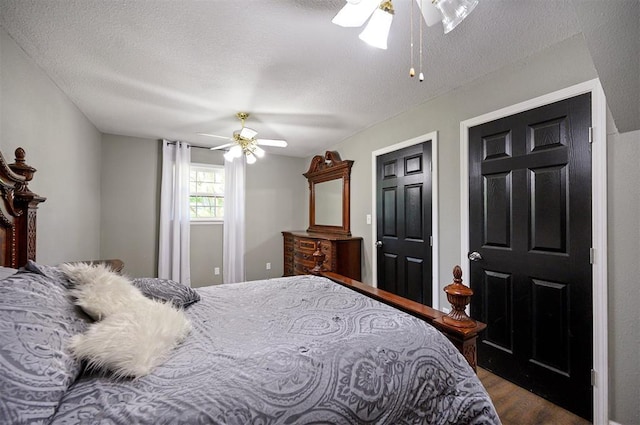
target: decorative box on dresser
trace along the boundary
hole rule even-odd
[[[316,250],[317,243],[319,243],[321,252],[326,256],[323,265],[326,271],[331,271],[358,281],[361,277],[361,250],[362,238],[342,235],[300,231],[283,231],[284,251],[284,276],[307,274],[315,265],[313,254]]]

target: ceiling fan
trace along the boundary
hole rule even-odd
[[[259,146],[286,147],[288,143],[284,140],[278,139],[256,139],[257,131],[245,126],[245,121],[251,114],[244,112],[238,112],[236,115],[241,122],[241,129],[233,131],[233,137],[215,135],[204,133],[196,133],[199,135],[229,140],[232,142],[210,148],[213,150],[225,149],[230,147],[229,151],[224,154],[226,161],[232,161],[236,158],[241,158],[244,153],[248,164],[252,164],[256,162],[257,157],[264,157],[265,151]]]

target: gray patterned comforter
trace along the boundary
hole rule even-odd
[[[149,375],[140,379],[115,381],[107,376],[81,375],[65,393],[52,419],[51,424],[310,424],[490,424],[499,422],[488,395],[463,357],[437,330],[417,319],[323,278],[308,276],[294,277],[199,288],[202,300],[185,310],[193,325],[192,334],[172,354],[168,361]]]

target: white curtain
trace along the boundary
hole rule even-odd
[[[223,283],[232,283],[245,281],[245,167],[245,158],[244,157],[230,161],[225,161],[225,194],[223,244]]]
[[[188,143],[163,141],[160,219],[158,277],[177,281],[187,286],[191,286],[190,277],[190,237],[189,186],[191,151]]]

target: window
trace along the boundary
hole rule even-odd
[[[224,219],[224,167],[219,165],[199,164],[191,164],[190,171],[190,217],[192,221],[218,221]]]

